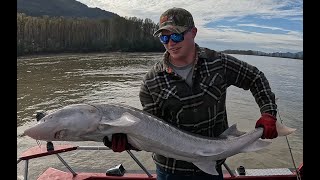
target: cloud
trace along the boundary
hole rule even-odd
[[[237,26],[241,26],[252,27],[263,28],[264,29],[277,30],[290,32],[292,30],[289,30],[281,28],[276,27],[266,26],[254,24],[237,24]]]
[[[148,18],[158,24],[159,17],[166,9],[173,7],[181,7],[186,9],[192,13],[194,18],[195,24],[198,29],[197,41],[202,42],[206,42],[206,45],[220,43],[232,46],[228,49],[244,47],[259,49],[259,48],[271,51],[275,51],[280,48],[289,51],[302,51],[302,32],[286,29],[279,27],[261,24],[264,19],[269,21],[276,18],[286,19],[289,24],[292,21],[298,21],[302,23],[302,0],[252,0],[248,1],[236,0],[183,0],[160,0],[156,1],[152,0],[77,0],[91,7],[97,7],[117,14],[124,17],[137,17],[143,19]],[[236,26],[231,27],[225,26],[219,26],[214,28],[206,27],[206,24],[226,20],[236,23],[240,20],[249,16],[253,16],[261,19],[260,23],[253,22],[243,23],[239,23],[238,26],[243,26],[285,31],[286,33],[280,34],[262,33],[239,30],[235,28]]]
[[[197,34],[196,40],[199,44],[204,43],[210,48],[215,48],[219,50],[230,49],[254,50],[258,50],[266,52],[275,52],[280,50],[282,51],[297,52],[302,50],[303,42],[298,34],[293,33],[283,34],[259,33],[241,30],[238,29],[226,28],[225,27],[220,29],[218,28],[211,29],[207,28],[200,30],[202,33]],[[219,44],[223,44],[223,46],[219,46]]]

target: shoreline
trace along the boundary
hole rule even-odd
[[[91,52],[63,52],[51,53],[47,53],[29,54],[17,56],[17,60],[20,59],[36,57],[51,56],[51,57],[56,56],[74,55],[94,54],[100,54],[117,53],[163,53],[165,52],[155,51],[95,51]]]
[[[21,55],[17,56],[17,60],[20,59],[36,57],[51,56],[58,56],[71,55],[75,55],[94,54],[98,54],[117,53],[164,53],[164,51],[121,51],[117,50],[119,51],[99,51],[81,52],[65,52],[47,53],[38,53]],[[257,56],[272,57],[279,58],[283,58],[299,60],[304,60],[300,58],[283,57],[279,56],[258,55],[253,54],[251,55],[247,54],[243,54],[239,53],[240,54],[234,53],[226,53],[222,51],[218,51],[221,52],[231,55],[240,55]]]

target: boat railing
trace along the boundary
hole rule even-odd
[[[25,161],[24,172],[24,180],[28,179],[29,160],[32,159],[52,155],[56,155],[57,157],[72,174],[73,178],[79,174],[74,171],[71,167],[59,154],[65,152],[77,150],[112,150],[105,146],[84,146],[62,145],[55,145],[55,148],[51,142],[47,142],[47,146],[43,145],[35,146],[24,151],[17,160],[17,165],[23,160]],[[292,171],[286,168],[274,169],[246,169],[247,175],[243,176],[239,172],[235,171],[236,175],[230,169],[225,162],[223,164],[228,173],[225,177],[229,180],[240,179],[244,180],[249,179],[251,180],[256,179],[262,179],[268,177],[267,179],[272,178],[276,180],[281,179],[292,180],[296,178],[302,180],[303,178],[303,163],[296,169]],[[127,150],[127,152],[131,157],[140,167],[147,175],[149,179],[156,179],[152,175],[142,164],[135,156],[131,151]],[[279,170],[282,173],[278,173]],[[266,177],[266,171],[268,175]],[[265,175],[259,175],[260,173]],[[278,172],[273,172],[275,170]]]
[[[29,160],[32,159],[55,154],[58,158],[72,174],[74,178],[77,174],[71,167],[59,154],[65,152],[67,152],[75,150],[109,150],[111,149],[105,146],[79,146],[63,145],[59,145],[53,148],[52,142],[48,142],[46,147],[44,146],[36,146],[27,150],[27,151],[23,152],[21,156],[17,159],[17,164],[18,164],[23,160],[25,161],[24,172],[24,180],[28,180],[28,170]],[[126,151],[131,157],[140,167],[147,175],[147,176],[151,178],[152,176],[151,174],[142,164],[135,156],[130,150],[126,150]]]

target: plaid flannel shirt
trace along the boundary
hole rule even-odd
[[[196,44],[196,58],[193,69],[192,88],[177,74],[168,66],[168,61],[169,53],[165,52],[162,60],[155,64],[144,77],[141,87],[139,95],[143,110],[152,114],[168,122],[174,126],[193,133],[211,137],[217,137],[228,128],[226,109],[226,88],[232,85],[246,90],[250,90],[260,108],[260,113],[269,113],[276,116],[277,105],[275,103],[275,96],[270,87],[268,81],[262,72],[253,66],[232,56],[206,48],[200,47]],[[153,154],[153,158],[156,164],[163,168],[166,172],[177,173],[180,171],[185,172],[196,172],[200,170],[191,163],[170,158],[165,157],[157,154]]]

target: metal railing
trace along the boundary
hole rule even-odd
[[[32,156],[20,158],[17,159],[17,164],[18,164],[23,160],[25,160],[24,175],[24,180],[27,180],[28,178],[28,168],[29,160],[31,159],[50,155],[55,154],[58,158],[73,175],[74,178],[77,174],[68,164],[59,154],[60,152],[58,151],[50,150],[47,152],[52,152],[44,155],[34,156]],[[73,149],[68,150],[68,151],[75,150],[111,150],[111,149],[105,146],[75,146],[75,148]],[[153,177],[151,174],[142,164],[135,156],[130,150],[125,150],[147,175],[149,178]],[[63,151],[61,152],[65,152],[67,151]],[[52,145],[49,146],[52,147]],[[47,142],[50,143],[52,142]],[[48,145],[47,146],[48,148]]]

